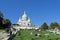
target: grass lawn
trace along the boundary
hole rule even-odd
[[[60,40],[60,35],[56,35],[52,33],[45,31],[37,32],[39,31],[29,30],[20,30],[13,39],[14,40],[50,40],[47,38],[46,37],[44,34],[49,33],[49,38],[52,40],[58,40],[55,38],[59,38],[59,40]],[[41,37],[38,37],[34,35],[38,33],[42,34],[41,35]],[[32,35],[30,34],[32,31],[33,34]]]
[[[5,29],[0,29],[0,32],[3,32],[4,30]]]

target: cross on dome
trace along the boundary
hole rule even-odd
[[[26,11],[24,11],[25,16],[26,15]]]

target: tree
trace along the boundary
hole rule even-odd
[[[58,26],[60,25],[56,22],[52,22],[50,25],[50,26],[52,29],[60,27]]]
[[[11,23],[9,19],[7,19],[3,18],[3,14],[0,10],[0,29],[7,28],[9,28],[11,25]]]
[[[4,18],[3,17],[3,14],[0,10],[0,17]]]
[[[10,28],[11,24],[10,20],[8,19],[3,19],[3,27],[6,28]]]
[[[0,28],[2,28],[3,23],[2,22],[3,18],[3,14],[0,10]]]
[[[45,30],[48,29],[48,26],[46,22],[44,22],[41,27],[41,28]]]

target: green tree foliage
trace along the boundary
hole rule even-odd
[[[58,26],[60,25],[56,22],[52,22],[50,25],[50,26],[52,29],[60,27]]]
[[[3,19],[3,24],[4,28],[9,28],[11,25],[11,23],[9,19]]]
[[[0,29],[7,28],[11,26],[11,23],[9,19],[7,19],[3,18],[3,14],[0,10]]]
[[[3,17],[3,14],[0,10],[0,17],[4,18]]]
[[[2,28],[3,22],[2,23],[3,17],[3,15],[1,11],[0,12],[0,28]]]
[[[45,30],[48,29],[48,26],[46,22],[44,22],[41,27],[41,28]]]

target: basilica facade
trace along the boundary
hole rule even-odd
[[[38,29],[38,27],[36,26],[32,26],[32,24],[30,18],[27,16],[25,10],[22,16],[20,20],[20,17],[17,24],[19,24],[20,29]]]

